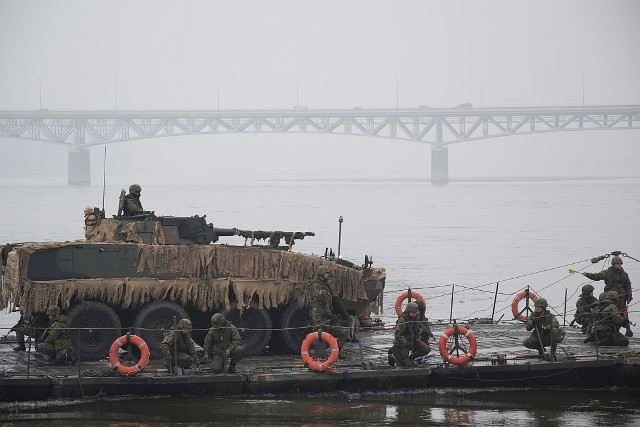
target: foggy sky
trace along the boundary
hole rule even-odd
[[[484,106],[582,105],[583,94],[586,105],[640,105],[640,3],[634,0],[612,1],[314,1],[0,1],[0,110],[36,110],[40,105],[39,82],[42,86],[42,107],[51,110],[114,110],[118,83],[118,109],[216,109],[219,95],[221,109],[258,108],[291,108],[297,103],[313,108],[396,107],[418,106],[449,107],[466,101],[480,107],[482,75]],[[126,182],[141,181],[159,171],[182,171],[185,165],[193,176],[278,173],[370,177],[382,175],[428,177],[430,164],[429,145],[360,137],[295,134],[251,135],[237,134],[154,139],[109,145],[109,170]],[[449,146],[450,176],[581,175],[640,175],[640,131],[636,131],[547,133],[470,142]],[[7,176],[27,169],[39,174],[66,173],[66,147],[0,138],[0,175]],[[103,148],[92,148],[93,182],[101,181]],[[49,165],[34,161],[35,156],[46,158]]]

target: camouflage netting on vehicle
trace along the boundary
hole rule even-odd
[[[96,219],[93,210],[87,211],[92,208],[85,208],[85,237],[88,242],[115,242],[138,243],[143,243],[142,239],[136,232],[136,222],[125,222],[113,219]],[[152,234],[152,244],[157,244],[161,245],[165,244],[165,238],[160,223],[156,222]]]
[[[284,251],[250,247],[235,247],[222,245],[138,245],[137,270],[141,277],[105,279],[78,279],[43,281],[32,281],[27,279],[27,268],[30,255],[38,251],[55,249],[79,244],[76,242],[25,245],[16,248],[9,254],[0,301],[0,308],[6,308],[10,302],[18,304],[25,313],[44,311],[50,305],[58,304],[65,310],[73,300],[98,300],[124,307],[137,307],[149,301],[164,299],[175,301],[184,305],[191,304],[203,311],[215,308],[230,309],[229,290],[238,297],[238,308],[243,309],[253,298],[265,309],[277,307],[287,303],[296,296],[300,304],[304,304],[305,294],[302,290],[320,264],[328,265],[333,276],[332,285],[334,294],[339,295],[348,300],[357,301],[367,299],[361,271],[326,262],[316,256]]]

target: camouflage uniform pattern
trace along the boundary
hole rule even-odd
[[[161,349],[164,357],[165,365],[176,366],[176,365],[182,368],[192,368],[197,362],[197,353],[190,333],[184,334],[179,330],[172,330],[166,334],[161,344]],[[174,342],[177,356],[177,364],[174,358]]]
[[[68,319],[66,315],[61,314],[58,307],[52,307],[47,310],[47,313],[50,317],[50,323],[43,342],[37,345],[36,351],[44,354],[55,360],[56,363],[63,363],[72,360],[72,346],[69,333]]]
[[[600,305],[599,318],[596,329],[597,333],[598,345],[623,346],[628,346],[629,342],[628,338],[619,332],[620,327],[624,325],[626,321],[616,303],[619,297],[616,291],[603,292],[600,296]]]
[[[224,365],[227,355],[230,359],[229,372],[235,372],[235,365],[243,358],[244,352],[244,347],[241,342],[241,338],[238,329],[228,321],[225,320],[220,326],[213,326],[209,329],[204,341],[204,357],[210,361],[211,370],[215,373],[220,373],[224,371]]]
[[[582,325],[582,333],[589,333],[590,327],[594,321],[599,309],[599,302],[597,298],[592,295],[594,289],[592,285],[583,285],[582,292],[576,303],[576,311],[574,316],[576,323]]]
[[[332,309],[332,301],[333,295],[327,281],[323,276],[328,270],[325,266],[319,266],[316,271],[315,278],[307,286],[307,292],[306,305],[309,311],[312,326],[315,329],[321,328],[336,338],[340,347],[348,340],[348,333],[347,329],[331,324],[336,322]]]
[[[632,301],[632,291],[630,279],[627,273],[621,268],[617,268],[613,266],[599,273],[584,273],[584,276],[592,280],[597,281],[604,280],[605,283],[604,292],[615,291],[619,294],[616,303],[620,310],[624,310],[626,307],[626,303]]]
[[[559,324],[555,316],[548,311],[545,306],[544,312],[540,313],[533,312],[526,323],[526,331],[533,331],[531,335],[523,340],[523,345],[527,348],[536,349],[542,352],[543,350],[540,345],[540,340],[543,347],[551,346],[553,354],[555,351],[555,346],[559,343],[563,341],[565,335],[564,331],[560,329]],[[540,337],[537,336],[539,332]]]
[[[125,195],[123,202],[123,216],[132,216],[142,214],[144,211],[140,199],[140,193],[141,189],[139,185],[134,184],[129,187],[129,194]]]
[[[395,330],[394,344],[391,350],[396,359],[399,366],[404,367],[408,367],[412,366],[412,359],[425,356],[431,351],[429,344],[422,337],[424,324],[420,321],[413,321],[408,311],[406,309],[396,321]]]

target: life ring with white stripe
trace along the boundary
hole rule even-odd
[[[470,330],[462,326],[455,327],[451,326],[442,333],[439,339],[439,352],[444,361],[456,365],[463,365],[468,363],[475,357],[477,350],[477,341],[473,332]],[[462,335],[466,337],[469,343],[469,347],[465,354],[461,356],[452,356],[447,348],[448,338],[455,335]],[[452,351],[455,349],[455,346]]]
[[[426,303],[425,298],[416,291],[405,291],[399,295],[395,302],[395,311],[398,316],[402,315],[403,310],[402,303],[411,296],[411,298],[421,301],[422,303]]]
[[[145,368],[149,362],[150,356],[149,348],[145,341],[140,337],[136,335],[123,335],[114,341],[109,352],[109,361],[112,367],[116,369],[117,373],[123,376],[135,376]],[[135,364],[130,366],[122,364],[118,356],[118,350],[129,342],[137,346],[141,354],[139,361]]]
[[[339,346],[337,340],[330,334],[326,332],[321,332],[320,337],[330,348],[330,354],[326,360],[312,357],[309,353],[310,346],[318,339],[318,332],[313,332],[308,334],[302,343],[301,348],[301,355],[303,363],[315,372],[334,372],[333,365],[338,361],[339,353]]]
[[[528,320],[528,316],[525,316],[523,313],[527,307],[525,307],[521,312],[519,309],[519,303],[522,299],[527,297],[533,301],[538,300],[538,296],[535,292],[528,290],[524,289],[517,293],[512,302],[511,309],[512,307],[512,313],[515,319],[525,322]]]

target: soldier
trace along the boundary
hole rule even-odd
[[[582,272],[583,276],[595,281],[604,280],[605,284],[604,291],[616,291],[618,295],[618,299],[616,303],[620,311],[624,312],[626,305],[632,301],[632,292],[631,283],[628,275],[622,267],[623,262],[621,256],[612,256],[611,265],[608,269],[598,273],[592,273]],[[629,319],[625,319],[624,327],[626,328],[625,336],[630,337],[634,336],[630,327]]]
[[[588,334],[595,317],[597,314],[599,307],[599,300],[593,296],[594,286],[587,284],[582,287],[582,292],[576,303],[576,311],[574,317],[574,321],[582,326],[581,329],[583,333]]]
[[[428,354],[431,349],[428,342],[430,338],[435,339],[435,337],[431,331],[429,323],[428,318],[426,318],[426,304],[419,300],[415,301],[418,306],[419,310],[419,326],[421,330],[420,337],[421,341],[423,341],[429,349]]]
[[[131,216],[140,215],[144,213],[144,211],[140,200],[141,192],[141,186],[137,184],[132,184],[129,188],[129,193],[124,198],[122,207],[123,209],[123,216]]]
[[[165,365],[170,372],[174,372],[176,366],[183,368],[192,368],[197,362],[197,355],[194,342],[191,337],[192,324],[190,320],[185,318],[179,321],[176,329],[171,331],[166,334],[161,344],[161,349],[164,356],[164,361]]]
[[[213,373],[219,373],[224,372],[226,359],[230,358],[227,372],[232,373],[236,373],[236,365],[242,358],[244,354],[244,347],[241,342],[241,338],[238,329],[232,324],[226,320],[223,314],[217,313],[211,317],[211,327],[206,336],[204,342],[204,360],[210,360],[210,365]]]
[[[596,325],[597,333],[598,345],[623,346],[628,346],[629,342],[628,338],[619,332],[621,326],[625,325],[625,320],[617,304],[619,296],[616,291],[603,292],[599,297],[600,303],[600,314]],[[589,341],[595,341],[595,337]]]
[[[333,294],[329,287],[330,273],[328,266],[321,265],[316,269],[314,278],[307,286],[307,290],[306,306],[308,307],[312,325],[316,329],[321,328],[336,338],[340,348],[348,338],[348,330],[339,325],[345,320],[333,313]]]
[[[419,357],[426,356],[430,351],[430,346],[420,338],[423,331],[423,326],[420,320],[420,310],[418,305],[414,302],[409,302],[406,307],[404,312],[399,316],[395,326],[395,332],[394,345],[389,351],[389,364],[393,367],[396,363],[402,367],[410,367],[415,359]]]
[[[37,345],[36,351],[46,355],[57,363],[62,364],[73,359],[71,342],[68,327],[68,317],[62,314],[58,306],[51,306],[45,311],[50,320],[50,322],[43,341]]]
[[[556,360],[556,347],[558,343],[563,341],[565,335],[564,331],[560,329],[559,324],[555,316],[547,310],[548,304],[546,298],[538,298],[534,303],[534,311],[527,321],[526,326],[527,331],[533,331],[531,335],[523,340],[523,345],[528,348],[533,349],[538,349],[540,356],[544,356],[544,347],[551,346],[551,359]]]

